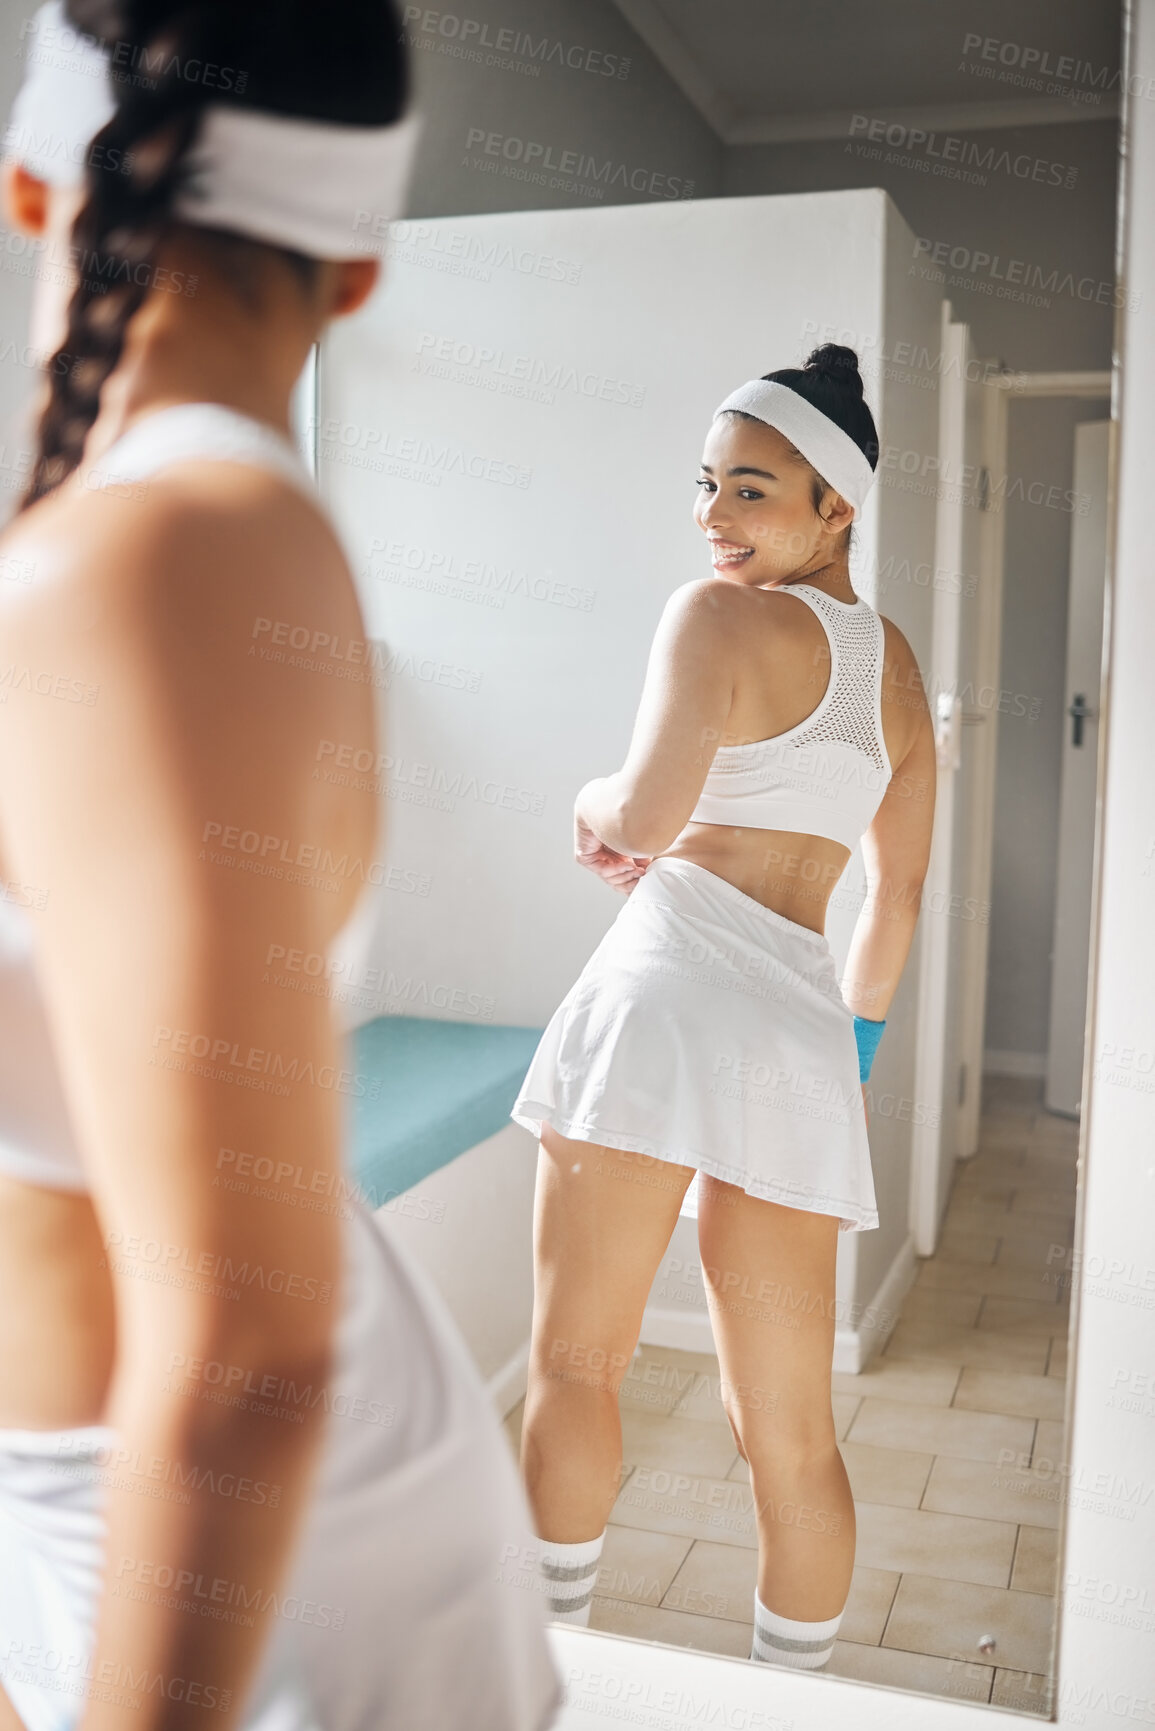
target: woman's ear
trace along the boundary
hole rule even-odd
[[[381,273],[380,260],[374,256],[363,259],[345,260],[338,264],[328,316],[337,317],[348,315],[358,310],[367,300],[375,288]]]
[[[829,489],[818,512],[826,531],[835,535],[840,535],[854,523],[854,507],[840,495]]]
[[[33,176],[18,162],[9,162],[3,166],[3,204],[4,214],[9,226],[27,235],[38,238],[44,235],[48,225],[50,189],[45,182]]]

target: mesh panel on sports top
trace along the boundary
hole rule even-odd
[[[829,629],[837,650],[837,675],[834,689],[820,717],[800,732],[792,743],[800,746],[815,740],[849,745],[869,757],[881,772],[887,772],[874,709],[882,672],[882,626],[878,615],[865,603],[849,611],[817,589],[807,586],[807,594]]]

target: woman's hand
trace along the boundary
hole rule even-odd
[[[650,861],[645,856],[629,856],[620,854],[605,845],[576,809],[574,850],[576,862],[592,871],[619,893],[628,895],[643,875]]]

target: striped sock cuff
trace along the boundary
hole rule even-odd
[[[592,1540],[569,1544],[541,1540],[539,1565],[546,1587],[547,1603],[551,1616],[586,1625],[597,1579],[599,1562],[606,1536],[604,1531]]]
[[[784,1617],[768,1609],[756,1592],[754,1598],[754,1633],[751,1659],[802,1669],[820,1669],[830,1658],[843,1613],[825,1621],[803,1621]]]

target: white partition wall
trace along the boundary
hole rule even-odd
[[[398,225],[384,289],[363,313],[332,328],[322,359],[317,437],[323,486],[346,536],[387,687],[391,894],[386,891],[369,961],[388,983],[381,1011],[543,1025],[617,911],[617,897],[571,861],[571,800],[583,781],[618,767],[625,752],[652,631],[671,590],[711,571],[691,516],[701,444],[715,405],[742,379],[801,361],[818,341],[844,341],[858,349],[884,447],[879,478],[858,531],[855,585],[904,629],[925,665],[930,652],[934,557],[940,296],[909,269],[914,237],[880,190],[437,219]],[[879,1092],[907,1107],[877,1114],[871,1126],[882,1229],[841,1247],[840,1289],[860,1305],[888,1292],[909,1260],[908,1201],[918,951],[895,1003],[877,1071]],[[861,899],[857,854],[835,894],[827,930],[841,962]]]

